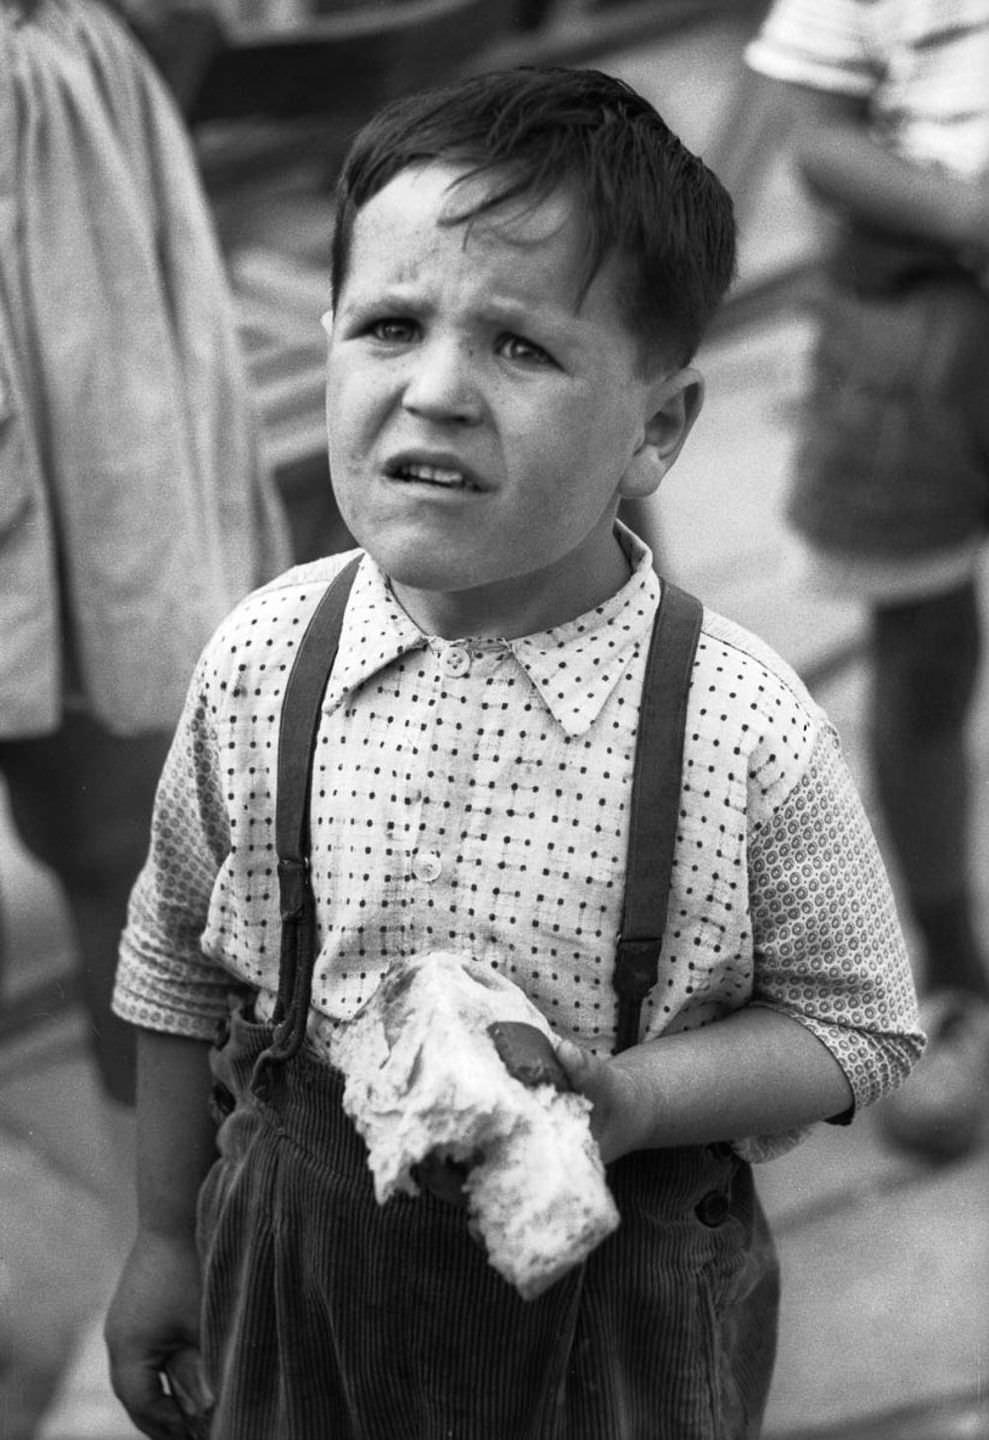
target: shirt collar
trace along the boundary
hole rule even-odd
[[[623,587],[600,606],[558,627],[508,643],[550,712],[568,735],[575,737],[585,733],[596,720],[639,643],[650,633],[659,601],[659,581],[652,568],[651,551],[623,525],[616,532],[631,566],[631,573]]]
[[[391,592],[387,579],[372,558],[365,553],[355,577],[342,628],[339,651],[322,703],[323,712],[328,713],[336,709],[371,677],[403,655],[427,646],[428,638],[403,610]]]
[[[629,561],[631,573],[623,587],[601,605],[561,626],[505,642],[556,721],[567,734],[575,737],[585,733],[596,720],[637,646],[651,630],[659,600],[659,582],[652,568],[651,551],[620,523],[616,533]],[[419,629],[398,603],[378,566],[366,554],[357,573],[348,607],[339,655],[323,699],[324,712],[336,709],[367,680],[401,656],[436,642]]]

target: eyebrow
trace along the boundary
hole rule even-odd
[[[472,312],[472,318],[489,325],[500,325],[525,332],[535,326],[557,331],[556,317],[562,316],[571,321],[580,319],[577,309],[562,310],[555,305],[548,307],[535,297],[529,302],[496,296],[484,296],[478,309]],[[430,314],[434,308],[429,299],[417,293],[414,286],[399,283],[386,286],[379,290],[369,289],[362,292],[356,287],[351,288],[350,298],[345,300],[338,312],[338,317],[359,316],[367,312],[392,311]]]
[[[562,312],[555,306],[549,307],[534,300],[527,304],[518,300],[500,299],[496,297],[486,297],[483,307],[480,312],[481,318],[526,329],[533,322],[540,324],[552,324],[553,317],[561,313],[568,314],[570,312]]]

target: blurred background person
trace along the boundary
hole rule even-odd
[[[876,797],[923,952],[920,973],[930,1050],[907,1086],[884,1109],[886,1131],[895,1142],[935,1157],[962,1154],[984,1133],[989,1085],[989,979],[972,903],[969,819],[971,780],[966,734],[978,672],[982,631],[976,580],[989,506],[989,0],[776,0],[746,57],[755,70],[787,86],[798,169],[833,223],[809,400],[789,500],[789,518],[804,543],[811,577],[840,594],[858,596],[870,611],[873,673],[869,730]]]
[[[93,0],[0,0],[0,770],[23,845],[61,881],[72,920],[92,1047],[112,1117],[133,1101],[133,1031],[110,1016],[109,996],[129,889],[144,857],[154,787],[196,656],[215,624],[237,598],[290,563],[287,530],[261,455],[223,265],[187,135],[160,77],[124,23]]]

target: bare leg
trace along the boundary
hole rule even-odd
[[[980,658],[980,635],[977,599],[974,584],[937,597],[879,610],[874,617],[875,680],[872,707],[871,737],[878,796],[905,883],[908,899],[927,950],[926,989],[961,988],[989,997],[989,980],[974,933],[970,889],[970,776],[967,729]]]
[[[123,927],[130,889],[146,854],[154,792],[170,739],[164,732],[132,738],[116,737],[85,716],[68,716],[59,732],[47,737],[2,743],[0,760],[9,791],[13,819],[24,845],[53,872],[63,886],[76,934],[81,963],[81,977],[94,1057],[107,1095],[125,1105],[134,1103],[134,1039],[132,1029],[111,1014],[110,1003],[120,934]]]
[[[970,773],[967,731],[980,655],[980,627],[975,586],[967,585],[946,595],[881,610],[875,615],[875,684],[872,720],[873,758],[880,802],[905,885],[907,899],[926,949],[923,1022],[928,1033],[929,1049],[908,1084],[887,1100],[879,1113],[887,1135],[894,1143],[936,1159],[963,1155],[977,1144],[987,1128],[984,1099],[989,1069],[989,979],[974,924],[970,879]]]

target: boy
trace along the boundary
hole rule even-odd
[[[788,510],[813,576],[826,590],[858,597],[870,614],[874,673],[869,720],[876,793],[923,954],[924,1020],[930,1046],[912,1081],[880,1113],[892,1140],[935,1158],[963,1154],[984,1134],[989,1073],[989,979],[971,891],[969,726],[982,644],[976,578],[986,536],[989,459],[989,33],[988,0],[835,0],[824,9],[812,0],[778,0],[747,57],[756,70],[783,83],[794,116],[796,165],[828,217],[832,250],[823,283],[818,349]]]
[[[625,879],[626,817],[646,650],[661,591],[647,549],[614,522],[619,499],[649,496],[675,460],[701,405],[702,379],[688,363],[734,269],[733,217],[726,192],[633,91],[598,73],[537,68],[484,76],[390,107],[358,137],[339,182],[327,388],[332,472],[342,515],[364,547],[318,723],[310,814],[316,938],[306,1041],[268,1083],[254,1067],[280,1015],[271,795],[278,708],[295,642],[340,560],[296,570],[237,611],[203,658],[162,784],[149,864],[135,892],[116,1003],[141,1028],[142,1226],[107,1325],[116,1391],[149,1436],[180,1435],[157,1378],[164,1369],[198,1415],[214,1400],[213,1436],[692,1437],[757,1433],[774,1350],[776,1267],[747,1162],[785,1150],[812,1121],[843,1118],[902,1079],[920,1050],[909,973],[878,854],[827,725],[792,673],[748,634],[708,613],[691,684],[680,814],[661,974],[644,1010],[641,1040],[615,1057],[614,957]],[[491,1271],[458,1209],[429,1194],[378,1209],[328,1055],[334,1029],[372,993],[389,959],[443,947],[511,977],[550,1018],[570,1080],[586,1094],[623,1223],[583,1267],[528,1305]],[[225,1121],[218,1164],[203,1110],[209,1036],[234,978],[253,992],[253,1008],[223,1027],[214,1063]]]

